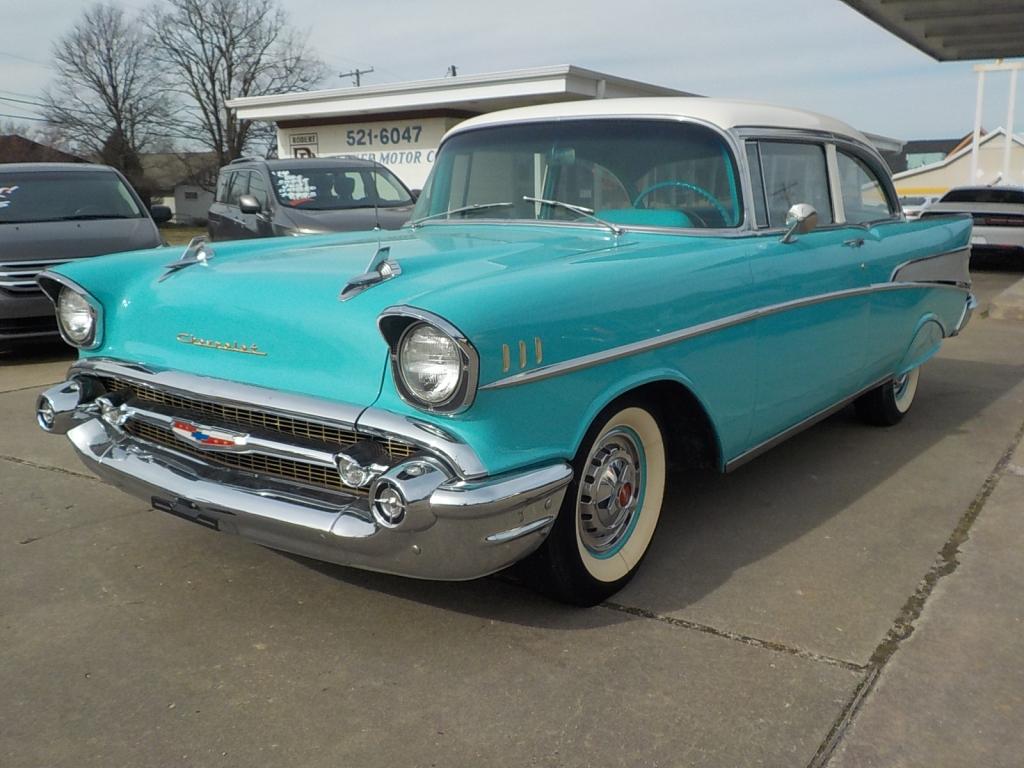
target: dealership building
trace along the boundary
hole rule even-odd
[[[411,188],[422,188],[444,133],[463,119],[497,110],[548,103],[609,98],[657,96],[693,96],[697,94],[606,74],[570,65],[555,66],[373,86],[354,87],[233,99],[226,103],[242,119],[277,123],[278,157],[324,157],[350,155],[377,160],[391,169]],[[896,140],[868,134],[881,152],[897,152],[903,144]]]

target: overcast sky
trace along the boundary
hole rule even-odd
[[[440,77],[452,63],[462,75],[557,64],[573,64],[607,73],[712,96],[754,99],[810,109],[839,117],[861,129],[904,139],[961,136],[973,128],[975,77],[970,63],[938,63],[870,22],[838,0],[713,0],[627,0],[479,2],[456,0],[403,0],[351,2],[344,0],[282,0],[295,25],[308,31],[311,44],[336,72],[373,66],[375,71],[363,79],[364,85]],[[6,0],[0,32],[0,98],[37,97],[54,73],[47,65],[51,43],[71,26],[84,4],[73,0]],[[987,128],[1005,124],[1009,78],[988,76],[984,122]],[[0,114],[31,115],[33,107],[0,100]],[[1024,96],[1018,98],[1016,130],[1024,133]],[[146,8],[145,0],[120,3],[134,13]],[[348,86],[350,81],[332,77],[324,87]]]

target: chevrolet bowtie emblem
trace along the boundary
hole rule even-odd
[[[161,282],[176,272],[186,267],[196,264],[207,265],[210,259],[214,258],[214,252],[206,242],[205,236],[197,236],[192,239],[186,249],[178,260],[164,265],[167,270],[157,281]]]
[[[175,420],[172,425],[172,430],[175,435],[187,441],[209,449],[228,449],[241,447],[246,445],[249,435],[235,432],[208,427],[181,420]]]
[[[195,346],[224,351],[228,351],[248,354],[260,356],[267,356],[268,353],[263,351],[258,348],[257,344],[239,344],[237,341],[229,342],[201,338],[187,332],[177,333],[176,339],[178,342]]]

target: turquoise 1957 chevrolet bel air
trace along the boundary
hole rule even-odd
[[[171,264],[142,251],[63,265],[38,277],[55,304],[64,339],[83,350],[67,381],[41,394],[36,418],[45,431],[66,433],[87,467],[160,510],[275,548],[356,567],[431,579],[471,579],[525,559],[548,590],[565,601],[593,605],[630,580],[651,543],[661,512],[670,457],[730,470],[850,402],[870,424],[895,425],[912,406],[922,364],[970,318],[969,216],[906,222],[883,161],[861,133],[838,121],[802,111],[710,99],[663,98],[557,104],[492,114],[464,121],[445,136],[410,225],[400,230],[208,244],[198,239]]]

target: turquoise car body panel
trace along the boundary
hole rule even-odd
[[[893,285],[893,275],[901,263],[968,246],[970,219],[822,227],[784,245],[776,233],[738,232],[729,235],[629,230],[619,237],[592,223],[433,222],[393,232],[340,234],[213,244],[214,258],[161,279],[177,252],[169,249],[114,255],[57,267],[104,305],[103,345],[82,355],[109,357],[391,411],[437,424],[472,445],[490,474],[573,457],[590,423],[614,398],[650,382],[669,381],[687,389],[704,409],[714,430],[720,466],[820,410],[929,357],[963,314],[966,289],[944,284]],[[458,415],[429,414],[402,401],[396,389],[377,319],[384,308],[410,305],[440,315],[465,334],[480,355],[480,387],[472,406]],[[489,388],[508,377],[706,324],[708,332],[575,371],[514,386]],[[364,271],[382,244],[402,273],[343,302],[338,297],[347,280]],[[231,353],[190,342],[194,339],[252,346],[263,354]],[[520,341],[527,350],[520,367]]]

